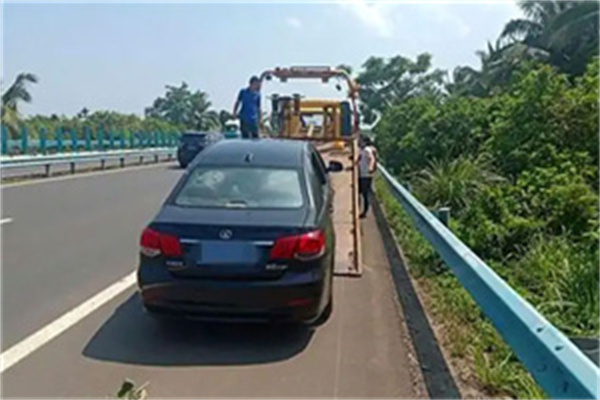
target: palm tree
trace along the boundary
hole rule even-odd
[[[21,73],[16,78],[14,83],[2,94],[1,99],[2,103],[1,110],[1,115],[2,121],[9,131],[10,137],[16,137],[18,133],[18,125],[19,121],[18,104],[20,102],[29,102],[33,99],[26,86],[27,83],[37,83],[38,80],[36,76],[30,73]]]
[[[212,105],[208,98],[208,96],[205,92],[197,91],[192,95],[190,96],[189,100],[191,111],[190,121],[194,128],[203,131],[216,129],[220,126],[218,113],[215,111],[210,109]]]
[[[145,112],[146,116],[165,120],[177,125],[196,130],[211,130],[219,127],[218,113],[210,110],[211,104],[206,93],[199,90],[192,92],[186,83],[182,82],[181,86],[173,86],[167,85],[165,96],[156,98],[151,107],[146,108]]]
[[[487,46],[487,50],[481,50],[476,52],[480,60],[481,65],[481,69],[477,70],[471,67],[465,66],[459,66],[453,71],[452,82],[445,87],[450,94],[467,95],[478,97],[490,96],[508,83],[513,73],[523,61],[535,60],[548,61],[548,53],[543,50],[529,47],[522,43],[518,42],[510,44],[504,44],[502,40],[497,40],[495,44],[488,42]]]
[[[501,35],[501,39],[509,45],[518,44],[524,45],[540,54],[547,53],[550,63],[570,74],[578,75],[584,72],[586,64],[593,56],[598,55],[598,20],[600,3],[596,0],[578,1],[556,0],[551,1],[531,0],[521,0],[519,5],[527,18],[511,20],[507,23]]]

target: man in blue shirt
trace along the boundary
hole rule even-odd
[[[259,78],[254,75],[250,80],[248,87],[241,90],[240,91],[234,106],[233,114],[240,117],[240,127],[242,138],[258,138],[259,126],[261,122],[260,91],[261,84]]]

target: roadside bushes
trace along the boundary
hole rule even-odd
[[[493,97],[483,98],[460,96],[414,98],[387,110],[376,129],[376,143],[384,163],[402,181],[410,183],[417,198],[428,207],[451,206],[452,212],[451,229],[471,248],[553,323],[569,336],[593,336],[598,334],[599,273],[598,172],[599,63],[596,59],[589,63],[586,75],[571,80],[548,65],[524,65],[509,85]],[[451,311],[464,314],[469,308],[460,300],[465,294],[452,275],[440,266],[440,260],[418,241],[416,232],[393,211],[391,223],[395,227],[415,276],[426,281],[429,292],[443,302],[437,309],[447,319]],[[480,343],[493,339],[481,337],[469,341],[458,354],[472,358],[479,379],[490,393],[500,392],[525,397],[537,392],[522,368],[512,367],[517,361],[497,345],[491,350]],[[478,337],[487,334],[480,324],[482,317],[465,319],[459,316],[456,323]]]

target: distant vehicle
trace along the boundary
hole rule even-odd
[[[332,161],[327,168],[313,145],[307,142],[265,139],[260,141],[240,140],[223,140],[208,148],[197,157],[177,184],[154,219],[142,233],[139,265],[137,275],[143,305],[149,313],[159,316],[164,315],[206,320],[245,321],[277,321],[300,322],[317,325],[326,321],[332,312],[332,288],[335,251],[335,234],[330,210],[333,193],[328,174],[343,170],[342,163]]]
[[[241,137],[240,126],[240,122],[237,120],[230,120],[225,123],[224,130],[223,134],[225,139],[236,139]]]
[[[186,132],[181,135],[177,153],[177,160],[182,168],[186,168],[189,163],[206,147],[222,139],[222,134],[218,132]]]

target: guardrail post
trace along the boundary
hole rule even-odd
[[[143,155],[140,155],[139,160],[140,165],[143,164]]]
[[[8,130],[6,126],[5,125],[1,125],[0,129],[1,133],[1,154],[4,155],[8,154]]]
[[[122,169],[125,165],[125,161],[124,163],[125,160],[124,157],[121,157],[120,160],[120,166]]]
[[[28,134],[26,126],[23,126],[21,129],[21,148],[22,154],[28,154]]]
[[[71,151],[74,152],[78,151],[78,147],[77,132],[75,129],[71,129],[70,131],[71,141]]]
[[[70,165],[70,173],[73,174],[75,173],[75,164],[76,164],[75,162],[71,162]]]
[[[159,161],[159,156],[160,155],[156,154],[155,153],[154,158],[155,163],[158,163]]]
[[[51,173],[50,169],[51,167],[51,165],[50,164],[46,164],[45,167],[45,175],[46,177],[50,177]]]
[[[39,150],[42,154],[46,154],[47,152],[47,147],[46,149],[47,143],[47,132],[45,128],[41,127],[38,132],[39,138]]]
[[[105,168],[105,164],[106,160],[103,158],[99,161],[101,161],[101,169],[104,170]]]
[[[62,134],[63,132],[61,127],[60,127],[56,129],[55,134],[55,138],[57,149],[57,153],[61,153],[63,149]]]
[[[442,207],[434,211],[434,215],[438,218],[438,220],[447,227],[449,227],[450,215],[450,207]]]
[[[92,150],[91,137],[91,132],[90,128],[86,126],[85,128],[84,126],[85,147],[86,151],[90,151]]]

